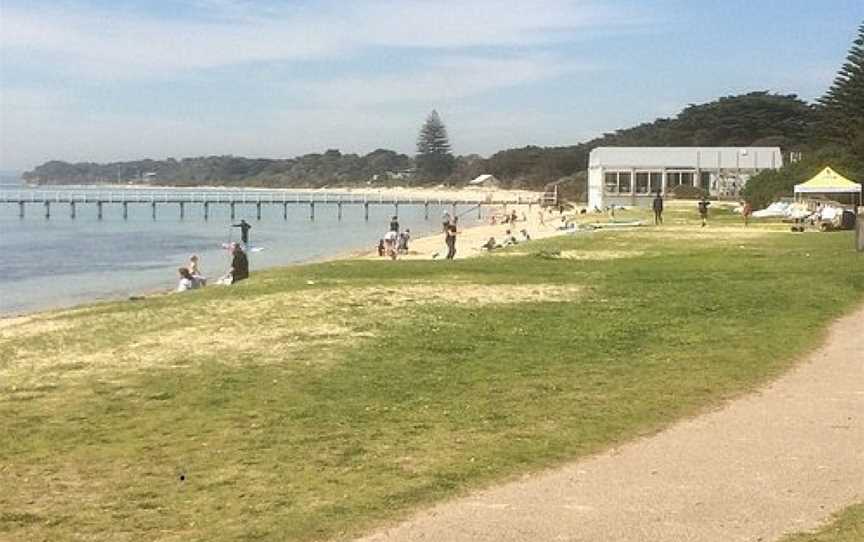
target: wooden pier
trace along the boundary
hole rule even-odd
[[[540,196],[529,198],[495,198],[477,194],[477,199],[417,198],[378,194],[331,194],[269,191],[205,192],[168,191],[160,192],[79,192],[63,190],[59,191],[0,191],[0,204],[18,204],[20,218],[25,218],[27,206],[41,206],[46,220],[51,218],[52,206],[64,206],[68,208],[70,218],[75,220],[78,207],[84,205],[96,205],[98,220],[103,219],[105,206],[120,207],[123,219],[128,219],[130,205],[149,206],[153,220],[157,220],[157,208],[172,207],[176,208],[181,219],[185,218],[187,206],[201,205],[204,220],[209,220],[211,209],[216,206],[228,206],[231,221],[235,219],[237,206],[255,205],[257,220],[261,220],[263,206],[282,206],[282,219],[287,220],[289,207],[307,206],[310,220],[316,220],[316,207],[335,208],[337,218],[341,221],[344,206],[363,206],[365,220],[369,219],[369,206],[391,206],[396,216],[401,206],[424,206],[424,217],[428,220],[430,206],[451,207],[454,215],[458,206],[477,208],[478,216],[482,216],[482,207],[504,207],[516,205],[526,205],[530,208],[535,205],[553,205],[557,203],[551,198]]]

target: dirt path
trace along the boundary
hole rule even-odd
[[[696,541],[772,541],[787,532],[814,528],[833,512],[853,502],[864,500],[864,306],[832,325],[827,342],[798,367],[759,392],[733,402],[722,409],[675,425],[671,429],[553,471],[536,475],[425,510],[410,521],[361,539],[367,541]]]

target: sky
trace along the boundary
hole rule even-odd
[[[511,147],[571,145],[620,128],[677,114],[684,106],[757,89],[797,95],[811,102],[829,87],[864,19],[862,0],[520,0],[516,1],[386,0],[258,0],[1,0],[0,5],[0,170],[24,171],[51,159],[94,162],[229,154],[238,156],[283,158],[331,149],[363,154],[382,147],[414,155],[419,127],[433,108],[443,117],[455,154],[489,154]]]

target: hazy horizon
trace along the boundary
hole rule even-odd
[[[691,103],[705,102],[723,96],[761,90],[815,99],[827,89],[844,60],[864,14],[864,2],[848,0],[747,2],[734,0],[718,5],[673,0],[650,2],[552,0],[511,4],[486,0],[469,3],[413,1],[301,2],[214,0],[136,2],[128,0],[67,0],[63,2],[5,0],[0,15],[0,170],[20,173],[48,160],[103,162],[219,155],[282,159],[332,149],[361,155],[382,147],[413,156],[417,133],[428,112],[437,108],[448,128],[454,153],[488,155],[510,147],[574,145],[611,131],[673,115]]]

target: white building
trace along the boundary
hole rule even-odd
[[[779,147],[599,147],[590,152],[588,174],[589,208],[603,209],[611,204],[648,206],[658,191],[666,196],[679,185],[693,186],[707,190],[710,196],[736,198],[749,178],[764,169],[777,169],[784,165]]]
[[[497,178],[490,174],[483,174],[468,182],[469,187],[497,188],[500,186],[500,182]]]

